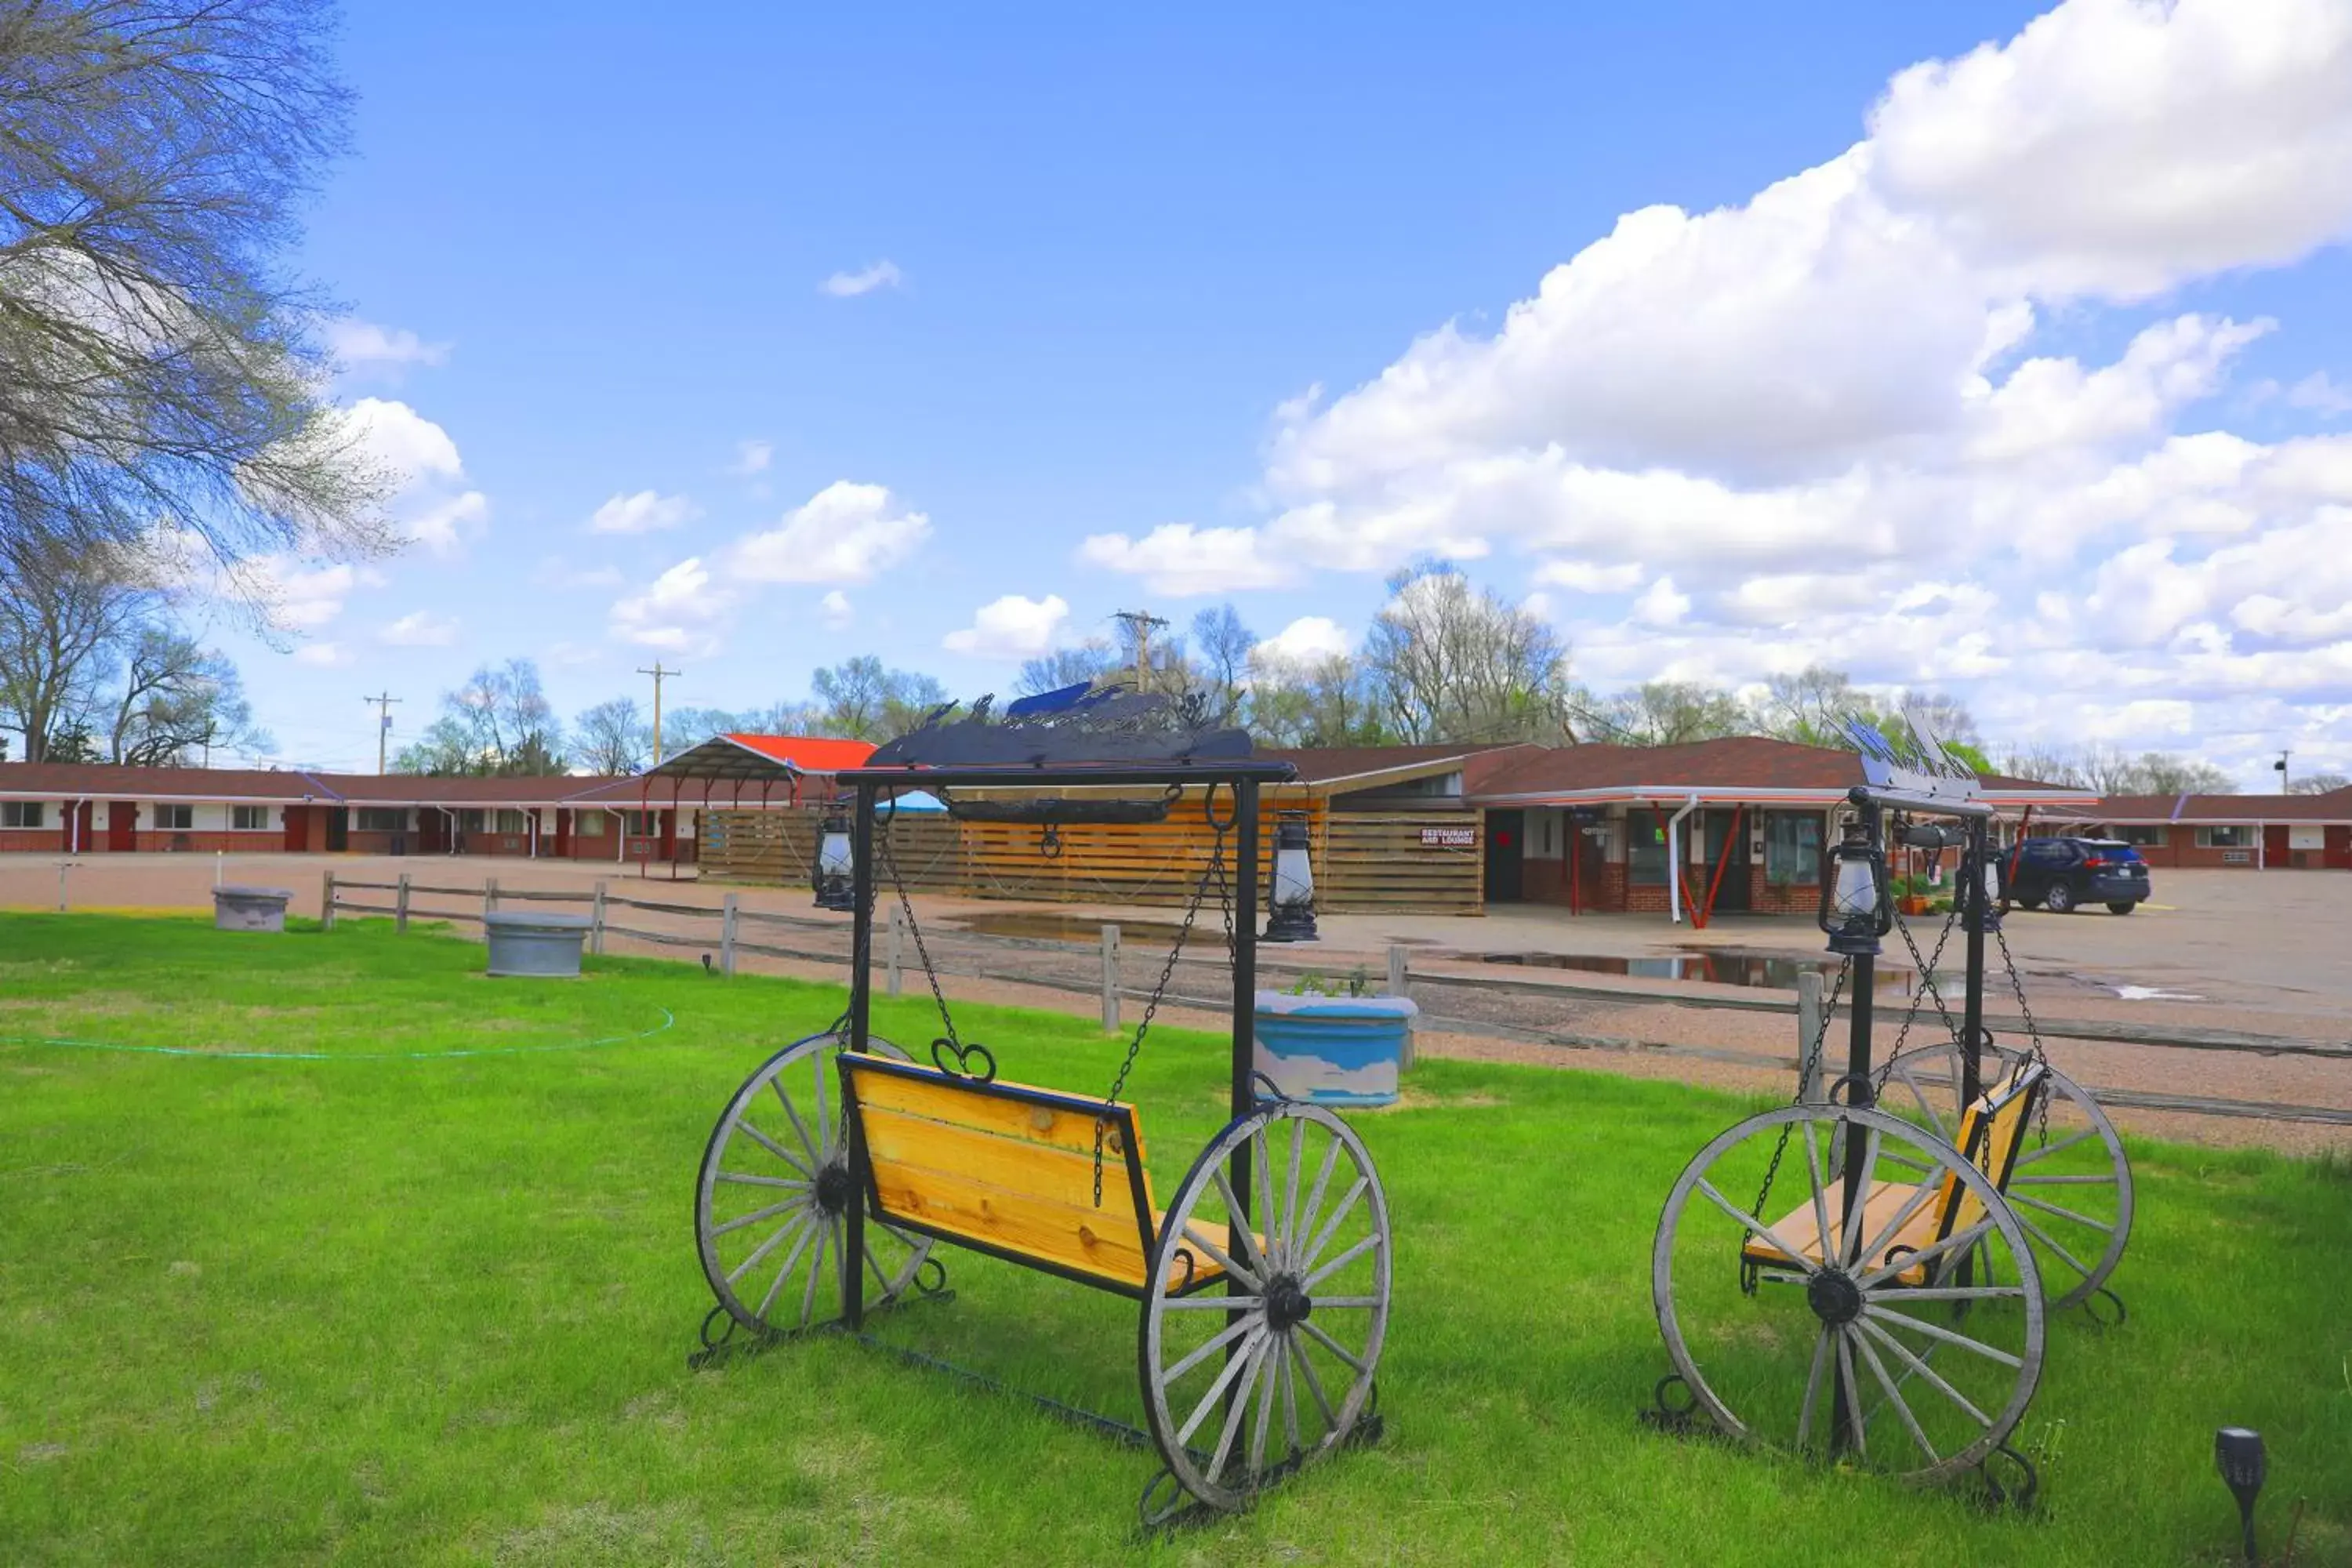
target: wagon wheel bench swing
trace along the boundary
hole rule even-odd
[[[1659,1384],[1652,1419],[1673,1429],[1707,1426],[1734,1440],[1866,1465],[1921,1484],[1979,1473],[1994,1498],[2029,1502],[2039,1482],[2032,1462],[2010,1443],[2037,1389],[2052,1314],[2082,1303],[2102,1322],[2120,1322],[2124,1308],[2105,1285],[2129,1237],[2133,1188],[2119,1139],[2090,1095],[2047,1063],[2006,938],[1999,945],[2032,1039],[2025,1050],[2001,1047],[1982,1021],[1987,936],[1999,937],[1997,855],[1973,771],[1948,756],[1930,732],[1902,756],[1874,731],[1855,727],[1865,771],[1843,838],[1825,857],[1821,921],[1843,963],[1800,1076],[1812,1083],[1841,993],[1850,989],[1848,1064],[1822,1103],[1799,1102],[1743,1120],[1703,1147],[1671,1189],[1653,1243],[1652,1303],[1674,1370]],[[1913,847],[1963,847],[1953,913],[1967,933],[1965,993],[1957,1021],[1935,984],[1934,963],[1903,931],[1919,971],[1910,1006],[1886,1063],[1874,1065],[1875,955],[1897,921],[1883,846],[1892,838]],[[1930,998],[1948,1037],[1906,1051],[1904,1041]],[[1794,1199],[1772,1197],[1785,1162],[1801,1178]],[[1911,1098],[1881,1103],[1898,1082]]]
[[[867,1313],[949,1296],[939,1247],[950,1244],[1136,1301],[1143,1430],[1032,1394],[1048,1408],[1156,1448],[1162,1464],[1139,1501],[1148,1527],[1192,1510],[1233,1510],[1311,1459],[1379,1436],[1375,1375],[1387,1327],[1391,1244],[1386,1198],[1368,1150],[1328,1109],[1282,1098],[1254,1068],[1258,786],[1294,776],[1290,764],[1253,757],[1245,732],[1168,727],[1165,700],[1113,693],[1063,698],[1062,708],[929,721],[839,778],[855,792],[850,1005],[834,1028],[785,1047],[746,1079],[712,1131],[698,1182],[696,1220],[701,1264],[719,1304],[704,1325],[706,1352],[740,1329],[762,1342],[821,1329],[862,1334]],[[1192,787],[1205,790],[1213,843],[1151,997],[1108,1089],[1099,1097],[998,1079],[996,1049],[958,1030],[878,821],[898,792],[920,789],[958,806],[958,788],[1040,791],[1151,787],[1158,800],[1046,794],[1018,807],[1031,822],[1128,820]],[[1139,1107],[1119,1099],[1194,922],[1213,890],[1223,920],[1232,978],[1229,1121],[1199,1152],[1165,1209],[1154,1196]],[[919,1061],[869,1027],[877,849],[906,916],[940,1013],[940,1033]],[[918,1352],[904,1357],[996,1385]],[[971,801],[961,806],[1001,815],[1004,803]]]

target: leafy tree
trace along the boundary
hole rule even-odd
[[[1385,726],[1406,742],[1555,741],[1569,738],[1568,650],[1547,623],[1486,590],[1475,589],[1465,575],[1451,566],[1433,565],[1411,569],[1390,579],[1391,599],[1378,615],[1365,641],[1364,665],[1380,688]]]
[[[1689,682],[1653,681],[1602,700],[1585,697],[1576,704],[1576,715],[1583,739],[1634,746],[1671,745],[1749,733],[1752,721],[1747,710],[1733,693]]]
[[[620,697],[594,705],[577,715],[571,728],[571,758],[574,764],[589,773],[601,775],[632,774],[645,766],[651,751],[651,730],[633,698]]]
[[[924,715],[946,700],[945,689],[931,676],[887,668],[877,656],[861,656],[815,672],[812,682],[817,713],[817,727],[822,733],[843,738],[876,741],[887,740],[914,727]]]
[[[1251,660],[1250,727],[1256,738],[1275,746],[1303,747],[1380,744],[1394,739],[1382,724],[1382,697],[1370,671],[1342,653],[1306,661],[1289,660],[1258,652]]]
[[[98,748],[89,722],[78,717],[47,738],[43,759],[54,763],[86,764],[100,763],[104,760]]]
[[[328,158],[343,145],[350,99],[330,68],[331,0],[38,0],[0,7],[0,540],[84,552],[99,545],[128,550],[160,534],[197,542],[225,565],[278,550],[345,556],[382,552],[394,541],[378,509],[390,478],[362,457],[360,430],[328,404],[312,332],[321,311],[284,265],[299,241],[298,216]]]

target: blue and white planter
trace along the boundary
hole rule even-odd
[[[1400,1069],[1418,1007],[1403,997],[1336,997],[1260,991],[1255,995],[1256,1068],[1288,1098],[1322,1105],[1365,1108],[1392,1105],[1399,1097]]]

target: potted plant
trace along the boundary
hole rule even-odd
[[[1333,1106],[1376,1107],[1394,1104],[1417,1005],[1407,997],[1376,995],[1366,972],[1360,968],[1344,982],[1332,982],[1310,972],[1286,991],[1259,990],[1255,994],[1256,1068],[1286,1098]]]
[[[1900,912],[1907,917],[1924,915],[1928,911],[1929,897],[1927,879],[1923,876],[1910,875],[1896,878],[1895,891]]]

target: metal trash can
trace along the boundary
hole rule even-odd
[[[225,931],[272,932],[283,932],[287,906],[294,895],[290,889],[232,885],[215,887],[215,929]]]
[[[488,951],[488,973],[492,976],[528,977],[577,977],[581,973],[582,950],[592,922],[589,916],[518,911],[488,913],[483,918]]]

